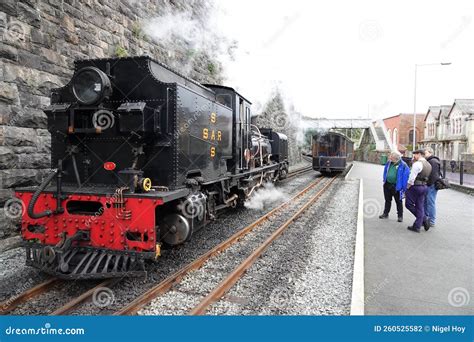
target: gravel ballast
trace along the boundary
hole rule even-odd
[[[357,210],[358,183],[338,181],[313,205],[308,209],[303,218],[298,219],[280,238],[276,240],[256,263],[247,272],[244,276],[229,292],[225,298],[211,307],[210,314],[348,314],[350,309],[353,257],[355,238]],[[265,230],[265,225],[244,238],[240,244],[232,246],[219,257],[212,258],[200,269],[192,272],[170,292],[156,299],[138,313],[145,315],[168,315],[185,314],[205,296],[260,244],[267,238],[270,232]],[[280,219],[277,215],[267,226],[275,228],[279,220],[281,224],[290,216],[286,212]]]
[[[276,187],[285,195],[279,200],[266,205],[264,211],[256,211],[245,209],[231,209],[224,212],[213,222],[195,234],[189,243],[171,250],[164,250],[161,257],[158,261],[147,265],[148,275],[147,279],[139,278],[125,279],[111,289],[113,297],[109,305],[99,306],[92,302],[86,303],[71,314],[109,314],[121,308],[142,293],[163,279],[226,239],[239,230],[279,204],[287,197],[291,196],[317,178],[317,173],[311,171],[295,178],[280,182]],[[5,300],[26,290],[49,278],[49,276],[31,267],[25,266],[25,252],[21,247],[0,254],[0,259],[2,266],[0,273],[0,283],[1,299]],[[55,293],[42,295],[23,308],[19,308],[12,313],[19,314],[32,314],[47,313],[52,311],[62,304],[85,291],[95,285],[96,281],[71,281],[51,291]]]
[[[213,307],[209,314],[253,314],[273,315],[277,314],[294,315],[348,315],[350,311],[354,254],[357,221],[358,189],[358,181],[340,182],[337,187],[309,209],[306,215],[285,232],[249,270],[229,293],[229,297],[245,298],[249,302],[243,306],[222,301]]]
[[[357,199],[357,185],[342,181],[321,197],[319,201],[310,208],[304,218],[300,219],[272,245],[247,273],[222,300],[212,306],[208,314],[346,314],[350,305],[350,285],[352,278],[352,255],[347,259],[347,247],[340,247],[350,243],[353,250]],[[164,250],[160,261],[147,265],[148,278],[124,279],[111,289],[112,297],[108,305],[100,306],[93,302],[86,303],[71,314],[110,314],[124,306],[145,291],[227,238],[305,187],[316,178],[316,173],[310,172],[281,183],[276,188],[282,195],[274,202],[265,203],[264,210],[238,209],[226,211],[214,222],[195,234],[191,242],[171,250]],[[199,302],[215,285],[232,271],[236,263],[222,263],[212,260],[180,284],[180,288],[169,292],[144,309],[140,314],[186,314],[191,307]],[[32,268],[24,266],[24,249],[17,248],[0,254],[3,265],[0,275],[3,300],[28,289],[49,277]],[[70,282],[47,294],[39,297],[24,307],[15,310],[15,314],[32,314],[47,313],[90,288],[98,282]],[[267,233],[260,234],[258,229],[244,238],[250,250],[243,252],[238,248],[231,247],[227,252],[230,260],[243,260],[251,250],[266,239]],[[348,225],[346,234],[329,234],[336,214],[345,207],[348,213],[338,218],[338,223]],[[329,250],[333,259],[322,262],[319,258]],[[314,220],[305,217],[318,217],[315,229],[306,229],[310,225],[316,224]],[[323,203],[327,211],[321,216],[319,203]],[[288,217],[283,215],[272,219],[281,222]],[[216,279],[209,282],[198,274]],[[344,293],[338,296],[332,292]],[[340,258],[348,260],[340,262]],[[327,289],[332,286],[333,291]]]

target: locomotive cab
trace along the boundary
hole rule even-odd
[[[251,125],[251,102],[246,99],[232,88],[223,86],[207,84],[205,85],[216,93],[216,100],[231,109],[233,113],[233,154],[234,158],[227,160],[228,169],[234,172],[241,172],[250,169],[251,150],[252,148]]]

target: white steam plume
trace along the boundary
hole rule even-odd
[[[245,204],[244,204],[246,208],[254,210],[264,210],[269,206],[276,203],[281,203],[288,200],[288,195],[281,190],[276,188],[272,183],[268,183],[263,187],[257,190]]]
[[[167,48],[168,52],[168,64],[186,76],[192,76],[193,69],[205,69],[209,67],[208,62],[214,62],[221,63],[225,60],[232,59],[233,50],[236,48],[236,42],[229,40],[220,33],[215,20],[218,10],[211,1],[202,5],[207,7],[201,13],[200,17],[189,8],[187,9],[183,8],[178,11],[169,5],[160,7],[160,13],[156,16],[142,21],[141,25],[143,32],[155,42]],[[200,58],[205,55],[209,57],[211,60]],[[217,68],[217,65],[213,65],[212,68]]]

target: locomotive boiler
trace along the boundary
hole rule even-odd
[[[15,194],[25,205],[21,223],[21,232],[26,248],[27,264],[62,278],[100,278],[124,276],[139,276],[145,273],[144,260],[159,258],[162,245],[175,246],[190,240],[194,232],[216,217],[219,211],[242,204],[263,182],[274,182],[285,177],[288,171],[288,149],[286,136],[270,129],[262,129],[251,124],[251,103],[232,88],[218,85],[200,84],[176,72],[147,56],[122,58],[83,60],[76,61],[74,74],[70,82],[62,88],[52,89],[50,106],[45,110],[51,135],[51,155],[52,171],[38,187],[17,189]]]

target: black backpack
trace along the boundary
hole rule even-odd
[[[434,185],[436,190],[450,189],[450,184],[448,179],[446,178],[439,178],[439,179],[435,181]]]

